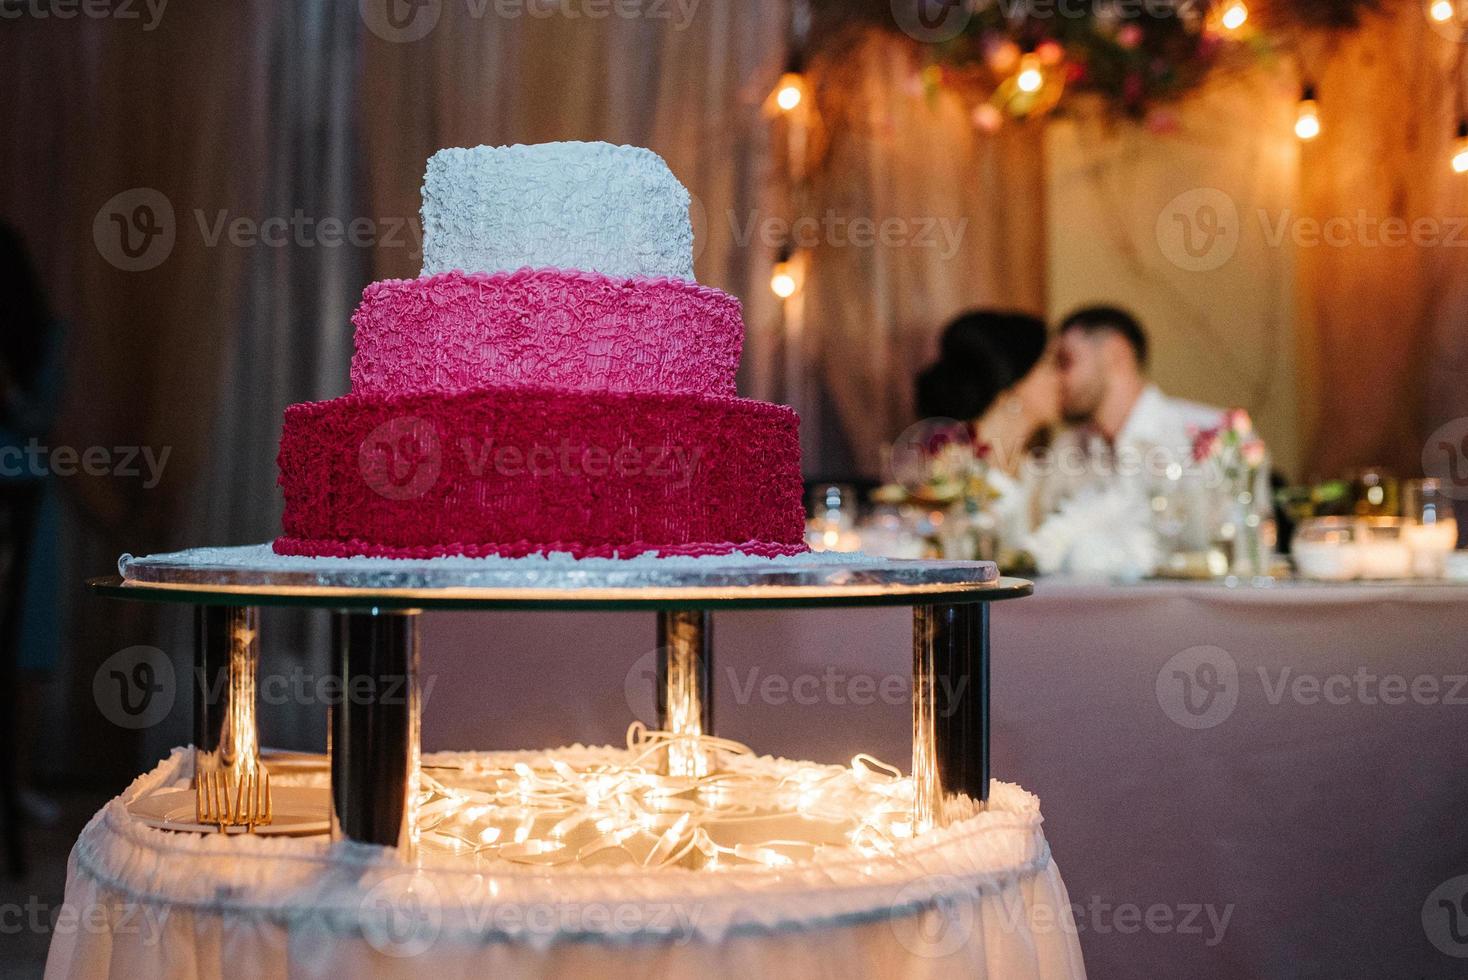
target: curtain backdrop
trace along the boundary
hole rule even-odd
[[[1302,214],[1323,223],[1333,219],[1349,230],[1340,242],[1301,249],[1302,324],[1316,382],[1308,419],[1311,470],[1328,475],[1352,466],[1383,464],[1405,474],[1420,473],[1425,439],[1440,424],[1468,416],[1468,179],[1450,170],[1452,140],[1467,96],[1454,69],[1465,49],[1430,23],[1419,3],[1393,4],[1396,15],[1370,18],[1361,32],[1310,52],[1308,68],[1318,76],[1323,134],[1302,152]],[[1422,221],[1428,237],[1391,244],[1387,238],[1393,219],[1409,227]]]
[[[366,250],[321,247],[314,235],[289,232],[278,246],[266,220],[361,213],[352,196],[357,18],[352,4],[261,3],[168,5],[161,19],[7,18],[3,31],[7,76],[23,83],[0,103],[7,138],[0,142],[0,215],[23,231],[37,257],[51,300],[70,325],[67,388],[52,446],[107,448],[117,462],[140,448],[165,461],[157,485],[127,473],[57,476],[52,481],[63,502],[57,580],[61,659],[37,764],[67,777],[116,778],[135,774],[138,762],[188,738],[191,698],[187,615],[182,610],[100,600],[85,594],[81,580],[113,569],[120,552],[147,553],[207,543],[246,543],[270,539],[278,526],[274,462],[283,405],[339,392],[344,386],[350,340],[346,314],[366,280]],[[111,724],[93,693],[93,677],[107,656],[135,644],[158,645],[176,666],[167,722],[140,732]],[[270,649],[286,659],[304,656],[307,622],[298,616],[280,624]],[[324,730],[324,719],[282,711],[277,742]],[[132,268],[115,223],[124,224],[143,267]]]
[[[789,162],[788,130],[767,120],[761,105],[784,65],[789,20],[785,4],[720,0],[658,6],[668,17],[569,18],[556,6],[444,2],[413,7],[436,18],[424,36],[370,2],[253,3],[169,5],[158,23],[112,18],[7,18],[0,39],[13,97],[0,101],[0,214],[28,235],[54,303],[70,322],[70,388],[53,444],[169,452],[159,484],[121,474],[56,479],[62,498],[63,679],[48,726],[59,735],[46,763],[71,772],[134,772],[139,738],[104,721],[91,692],[96,666],[119,648],[160,638],[182,667],[184,618],[86,597],[80,579],[109,570],[119,553],[268,539],[279,525],[273,458],[284,404],[338,394],[345,386],[351,310],[367,280],[418,272],[418,187],[426,157],[440,146],[597,138],[652,146],[695,193],[699,278],[741,296],[749,329],[740,389],[751,397],[791,401],[804,413],[808,474],[880,470],[880,447],[911,420],[910,382],[948,316],[977,303],[1041,310],[1070,271],[1046,262],[1066,216],[1048,213],[1042,128],[1014,126],[980,137],[956,98],[922,92],[920,52],[887,33],[849,40],[811,65],[822,122],[806,195],[795,200],[775,180]],[[1432,426],[1468,415],[1465,251],[1455,246],[1376,248],[1358,242],[1299,254],[1299,411],[1309,472],[1380,462],[1413,471]],[[1443,230],[1464,213],[1467,182],[1446,168],[1455,112],[1448,70],[1460,47],[1436,34],[1413,3],[1351,38],[1308,52],[1320,89],[1325,134],[1299,155],[1301,215],[1433,218]],[[788,318],[768,290],[772,230],[800,215],[849,223],[812,244],[806,290]],[[329,245],[319,223],[277,247],[251,238],[300,211],[304,219],[368,219],[358,245]],[[139,270],[115,240],[119,221],[144,240],[141,214],[173,233],[159,260]],[[185,671],[169,724],[149,733],[147,750],[186,733],[189,698]],[[850,220],[898,218],[898,242],[856,244]],[[281,626],[289,656],[311,663],[310,624]],[[287,738],[320,733],[316,716]],[[1254,357],[1247,332],[1238,356]]]

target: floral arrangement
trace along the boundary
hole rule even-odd
[[[944,506],[963,500],[981,504],[994,494],[986,479],[990,448],[979,439],[972,424],[949,420],[935,419],[922,422],[907,430],[893,445],[891,458],[892,484],[882,490],[888,502],[906,499],[916,503]]]
[[[1363,14],[1381,5],[1377,0],[969,0],[816,0],[815,34],[834,33],[833,24],[856,17],[902,31],[924,45],[930,64],[924,78],[927,84],[971,88],[980,93],[974,120],[983,129],[997,128],[1005,117],[1023,118],[1043,114],[1073,95],[1093,95],[1114,113],[1166,129],[1169,115],[1156,109],[1196,88],[1230,55],[1253,59],[1285,47],[1300,30],[1354,29]]]
[[[1267,460],[1267,451],[1264,443],[1257,434],[1249,413],[1241,408],[1233,408],[1226,412],[1219,426],[1192,432],[1192,457],[1195,464],[1213,468],[1231,488],[1246,489],[1252,486],[1255,475]]]

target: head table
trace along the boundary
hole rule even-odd
[[[1033,598],[994,608],[993,763],[996,776],[1021,783],[1045,801],[1046,835],[1063,866],[1087,966],[1094,976],[1353,977],[1460,975],[1468,947],[1439,905],[1445,885],[1468,891],[1467,781],[1461,778],[1468,710],[1468,586],[1418,583],[1250,584],[1162,582],[1110,585],[1040,579]],[[721,731],[764,751],[840,761],[858,749],[900,758],[910,738],[900,649],[909,623],[888,610],[777,616],[756,612],[729,615],[716,676],[716,699],[729,707]],[[424,719],[430,745],[535,743],[552,731],[605,742],[631,714],[650,712],[635,683],[652,656],[636,617],[607,616],[595,631],[509,614],[488,635],[467,617],[448,616],[428,622],[426,671],[470,681],[437,688]],[[485,657],[502,650],[556,653],[587,679],[572,696],[549,696],[534,676],[493,673]],[[484,709],[517,704],[528,723],[512,725]]]

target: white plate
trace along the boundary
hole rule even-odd
[[[254,834],[262,836],[308,836],[328,833],[329,829],[329,791],[325,788],[287,787],[272,787],[273,817],[271,825],[255,826]],[[217,825],[201,825],[195,821],[195,793],[193,789],[158,790],[128,803],[129,813],[146,825],[165,830],[202,833],[219,833]],[[226,827],[225,834],[247,834],[247,827]]]

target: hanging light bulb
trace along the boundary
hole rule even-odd
[[[1464,117],[1459,123],[1453,150],[1452,165],[1453,171],[1458,174],[1468,173],[1468,117]]]
[[[770,286],[773,293],[782,300],[791,298],[800,291],[802,277],[798,262],[789,245],[782,247],[772,272]]]
[[[806,95],[806,80],[804,72],[804,57],[798,48],[791,52],[787,65],[771,93],[769,101],[779,112],[790,113],[800,106]]]
[[[795,110],[806,97],[806,78],[794,72],[785,72],[780,78],[780,84],[775,85],[775,104],[784,113]]]
[[[1221,26],[1228,32],[1238,31],[1248,19],[1249,15],[1247,6],[1240,0],[1235,0],[1224,9],[1220,19]]]
[[[1321,131],[1321,125],[1318,113],[1315,90],[1312,85],[1306,85],[1303,90],[1301,99],[1297,109],[1297,116],[1294,129],[1297,138],[1303,141],[1309,141],[1318,137]]]
[[[1019,71],[1016,77],[1016,84],[1020,91],[1027,93],[1034,93],[1039,91],[1044,83],[1044,77],[1039,56],[1032,52],[1024,55],[1020,60]]]
[[[1434,0],[1429,7],[1429,15],[1434,22],[1444,23],[1454,18],[1456,12],[1454,3],[1450,0]]]

